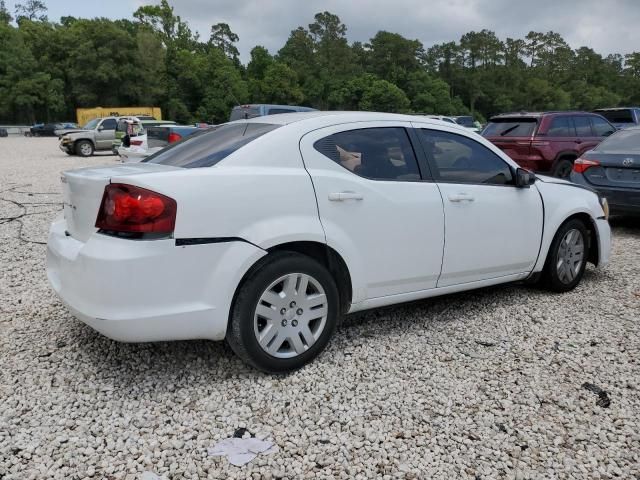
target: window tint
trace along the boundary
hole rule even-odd
[[[407,134],[404,128],[398,127],[384,127],[352,130],[337,133],[316,141],[313,147],[318,151],[343,167],[363,177],[380,180],[400,180],[411,181],[420,180],[419,170],[415,156]]]
[[[484,136],[495,136],[518,137],[529,137],[533,134],[537,124],[536,118],[517,118],[501,119],[492,119],[481,134]]]
[[[459,183],[489,184],[502,185],[512,183],[512,174],[510,166],[499,157],[484,146],[473,140],[463,136],[441,131],[421,129],[419,134],[427,155],[433,162],[436,169],[436,174],[439,181]]]
[[[117,126],[117,122],[115,119],[111,118],[112,119],[107,119],[102,122],[101,127],[105,130],[115,130]]]
[[[592,136],[591,125],[588,117],[584,116],[575,116],[573,117],[576,134],[579,137]]]
[[[608,122],[601,118],[593,116],[595,117],[591,117],[592,125],[595,136],[606,136],[610,135],[617,130],[608,123]]]
[[[561,117],[557,117],[553,118],[551,124],[547,133],[548,136],[561,137],[565,137],[574,136],[573,128],[570,123],[570,117],[565,116]]]
[[[268,112],[269,115],[277,114],[290,113],[296,112],[297,111],[292,109],[278,108],[270,108]]]
[[[214,165],[245,145],[265,134],[279,127],[280,125],[256,123],[241,123],[237,124],[226,124],[214,129],[205,130],[200,134],[196,133],[148,157],[143,161],[186,168],[210,167]]]

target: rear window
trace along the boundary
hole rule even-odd
[[[259,107],[234,107],[231,113],[230,117],[230,121],[253,118],[260,116],[260,111]]]
[[[538,121],[534,118],[500,118],[498,119],[491,119],[490,121],[482,133],[482,135],[487,137],[492,136],[517,137],[528,137],[533,135]]]
[[[609,122],[614,123],[634,123],[632,112],[629,108],[624,110],[597,110],[593,113],[597,113],[606,118]]]
[[[621,130],[606,139],[597,146],[593,151],[604,153],[625,153],[640,152],[640,129],[627,129],[625,130]]]
[[[148,157],[143,162],[154,163],[186,168],[211,167],[245,145],[280,126],[281,125],[258,123],[241,123],[239,124],[228,124],[212,129],[206,130],[201,133],[192,135]]]

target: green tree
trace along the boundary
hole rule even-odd
[[[22,4],[18,3],[15,7],[15,14],[18,21],[22,19],[27,19],[31,21],[39,21],[46,22],[47,18],[46,13],[48,9],[45,3],[40,0],[28,0]]]
[[[8,10],[6,7],[5,0],[0,0],[0,25],[6,25],[10,24],[13,19]]]
[[[235,45],[239,39],[238,35],[233,32],[228,24],[224,23],[219,23],[212,26],[210,37],[208,44],[211,46],[218,48],[229,58],[233,60],[237,64],[239,64],[239,51]]]
[[[359,106],[361,110],[370,111],[395,112],[405,112],[409,110],[410,102],[405,93],[397,86],[385,80],[375,80],[370,87],[365,90],[362,96]]]

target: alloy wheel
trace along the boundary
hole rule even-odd
[[[291,273],[282,276],[270,284],[261,295],[255,310],[254,319],[254,333],[261,348],[268,354],[277,358],[291,358],[303,354],[319,339],[327,323],[328,307],[328,302],[326,294],[320,282],[311,276],[303,273]]]
[[[568,284],[572,282],[580,272],[584,258],[584,239],[582,233],[576,229],[570,229],[564,236],[559,244],[556,262],[556,268],[558,276],[561,282]]]

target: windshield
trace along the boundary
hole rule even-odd
[[[537,124],[536,119],[532,118],[526,118],[508,119],[492,119],[481,134],[486,137],[493,136],[520,137],[528,137],[532,135]]]
[[[621,130],[612,135],[599,144],[593,151],[604,153],[625,153],[640,152],[640,129],[633,129]]]
[[[97,125],[101,119],[99,118],[95,118],[83,126],[83,129],[90,130],[94,129]]]
[[[630,109],[626,109],[622,110],[596,110],[595,112],[606,118],[609,122],[614,123],[634,123],[633,117],[632,113]]]
[[[210,167],[250,142],[279,127],[280,125],[257,123],[236,123],[232,124],[226,124],[216,128],[206,130],[200,134],[190,136],[148,157],[142,161],[187,168]]]

